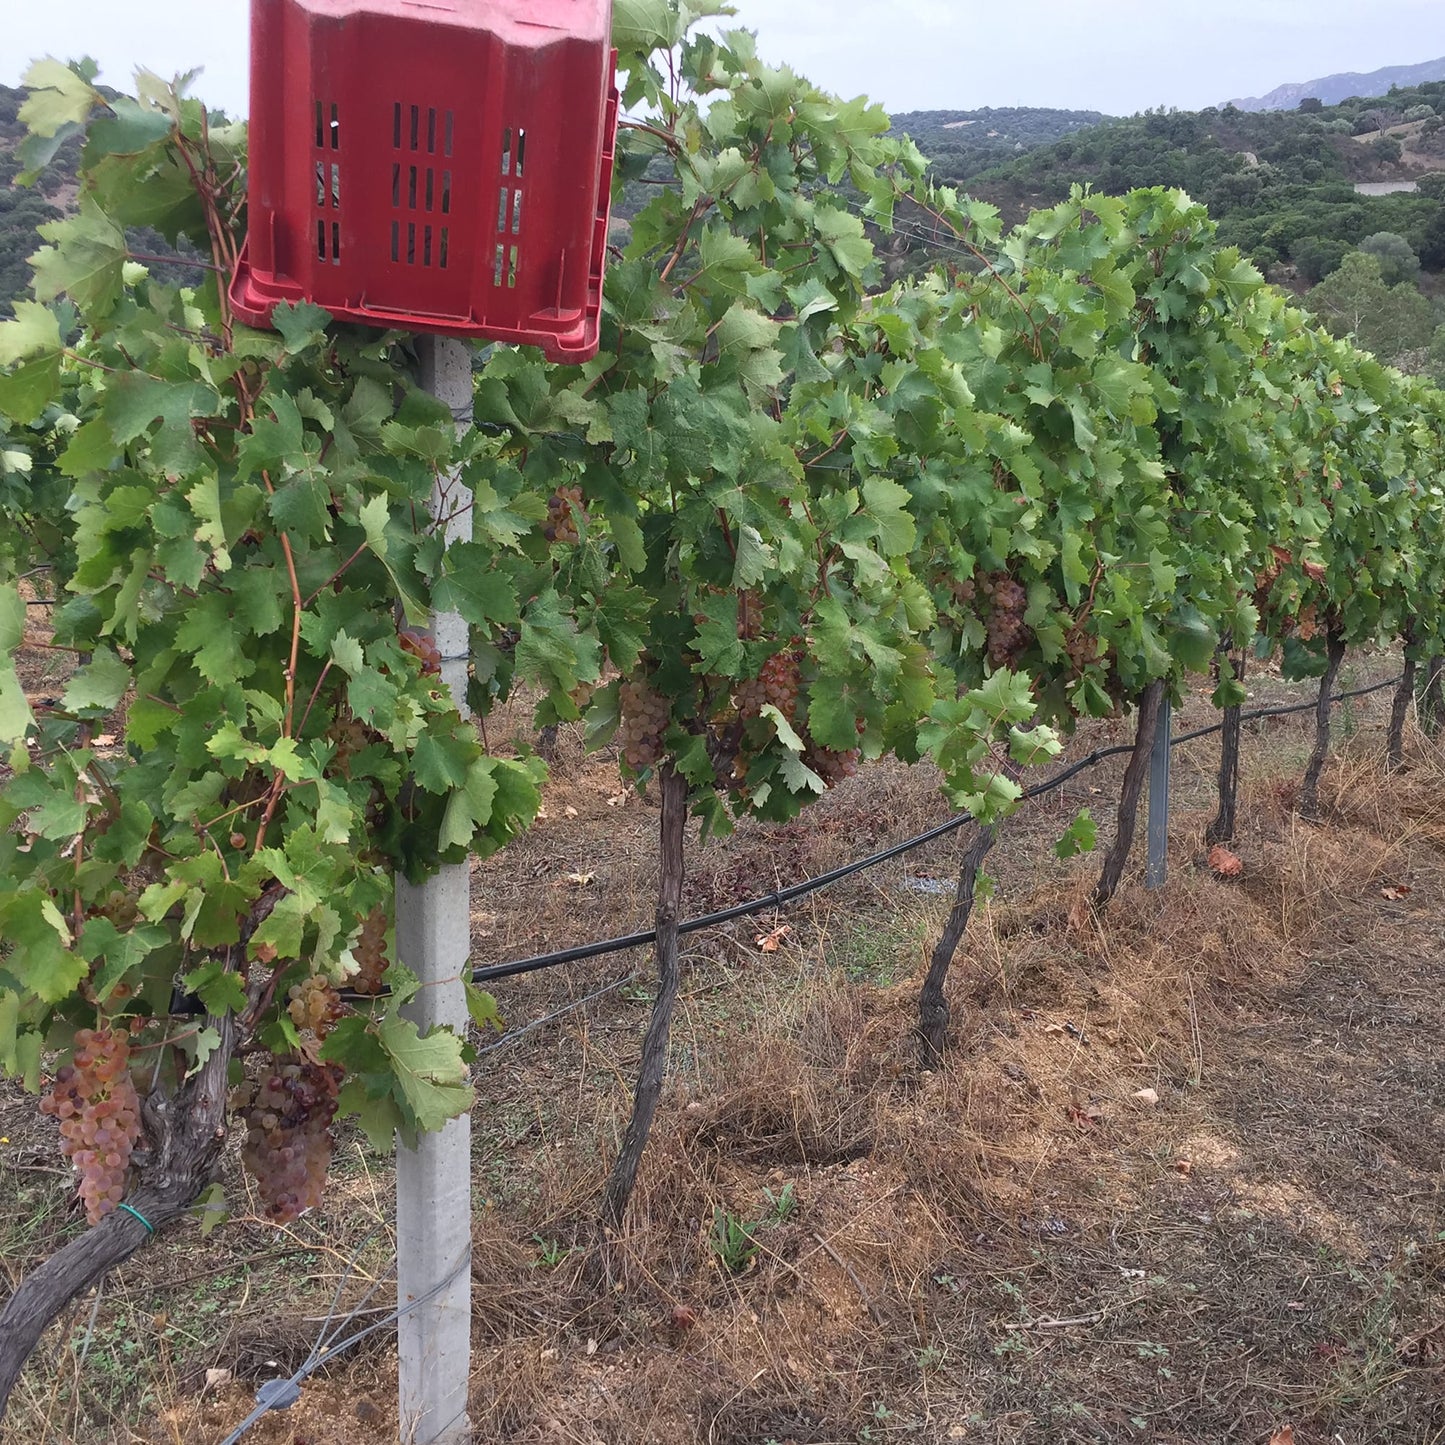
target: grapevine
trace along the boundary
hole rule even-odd
[[[395,337],[335,327],[313,306],[278,307],[275,333],[238,327],[225,298],[238,251],[246,136],[180,92],[116,98],[54,61],[33,70],[32,161],[85,132],[84,207],[43,230],[34,293],[0,329],[0,465],[28,479],[0,494],[0,740],[14,769],[0,781],[0,1068],[35,1085],[51,1040],[75,1038],[41,1107],[57,1118],[90,1216],[114,1239],[126,1188],[150,1188],[157,1227],[179,1217],[212,1172],[232,1054],[270,1061],[234,1096],[268,1213],[285,1220],[320,1202],[333,1118],[354,1113],[375,1140],[436,1128],[472,1105],[461,1038],[444,1030],[422,1036],[382,989],[394,881],[500,847],[536,813],[537,766],[494,756],[441,694],[437,644],[402,620],[454,608],[473,631],[477,699],[535,687],[540,725],[582,721],[633,781],[660,780],[668,828],[661,876],[679,895],[684,811],[718,831],[743,814],[782,821],[883,753],[935,761],[949,799],[991,825],[1012,808],[1042,720],[1065,727],[1173,691],[1208,669],[1223,638],[1279,651],[1292,673],[1323,669],[1346,643],[1439,648],[1445,568],[1441,394],[1326,336],[1234,252],[1217,248],[1210,219],[1178,191],[1073,197],[1005,235],[996,212],[926,180],[924,160],[866,101],[841,102],[759,59],[749,36],[723,33],[651,53],[650,27],[629,27],[618,59],[625,90],[620,170],[671,167],[609,272],[601,352],[587,367],[554,367],[521,348],[497,347],[482,366],[477,429],[458,439],[451,410],[419,392]],[[18,578],[43,566],[54,581],[56,646],[83,658],[58,707],[34,711],[13,669],[25,611]],[[886,285],[858,204],[878,227],[906,203],[978,264]],[[121,1000],[161,1043],[155,1148],[134,1156],[141,1114],[120,1025],[87,1026]],[[127,227],[143,212],[213,257],[218,284],[180,288],[128,250]],[[473,540],[447,549],[422,520],[440,474],[477,480]],[[176,975],[206,1017],[166,1028]],[[42,1307],[21,1286],[1,1322],[12,1337]],[[121,711],[125,730],[113,755],[87,746],[95,726]],[[683,35],[687,10],[667,3],[660,35]],[[329,980],[348,975],[359,1001],[341,1008]],[[146,1174],[168,1148],[186,1167]]]

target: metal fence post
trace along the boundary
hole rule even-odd
[[[1172,704],[1166,692],[1160,704],[1150,761],[1147,828],[1146,888],[1151,890],[1163,887],[1167,878],[1167,853],[1169,810],[1169,771],[1172,724]]]
[[[466,1395],[470,1371],[471,1215],[470,1118],[464,1114],[435,1133],[421,1135],[416,1148],[397,1147],[398,1306],[403,1308],[435,1290],[433,1297],[402,1315],[398,1323],[400,1438],[410,1445],[464,1445],[471,1437]],[[403,1011],[423,1032],[443,1024],[463,1034],[469,1021],[462,976],[470,951],[470,866],[465,862],[446,866],[420,886],[396,880],[397,957],[421,979],[423,987]],[[470,426],[473,390],[470,347],[456,339],[424,336],[416,338],[423,387],[450,407],[460,431]],[[430,630],[442,660],[442,679],[465,717],[469,638],[466,622],[456,613],[433,613]],[[449,544],[471,538],[470,496],[457,474],[438,478],[430,511],[442,524]]]

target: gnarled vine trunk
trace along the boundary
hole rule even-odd
[[[952,907],[941,936],[932,953],[930,965],[919,995],[920,1066],[927,1070],[935,1068],[942,1062],[951,1012],[945,991],[946,979],[951,962],[964,935],[973,907],[978,876],[985,858],[997,839],[999,824],[981,826],[963,856]]]
[[[1116,834],[1090,901],[1095,910],[1102,913],[1117,891],[1132,845],[1136,827],[1138,804],[1148,773],[1160,709],[1164,697],[1165,683],[1162,679],[1149,684],[1139,698],[1137,709],[1136,736],[1133,749],[1125,770],[1118,809]]]
[[[173,1096],[151,1095],[141,1112],[149,1157],[138,1171],[137,1185],[124,1201],[158,1232],[192,1206],[212,1179],[216,1159],[226,1135],[227,1071],[234,1045],[234,1019],[229,1016],[207,1019],[207,1026],[219,1033],[219,1041],[199,1070]],[[146,1226],[129,1212],[117,1208],[23,1277],[0,1313],[0,1417],[24,1365],[44,1331],[72,1300],[95,1285],[148,1240]]]
[[[1216,814],[1206,828],[1205,839],[1207,844],[1214,845],[1233,840],[1236,826],[1242,720],[1242,705],[1231,705],[1224,708],[1218,778],[1218,806]],[[1245,674],[1246,653],[1242,650],[1231,660],[1236,680],[1242,682]]]
[[[603,1191],[600,1215],[604,1230],[619,1229],[634,1188],[638,1169],[652,1127],[663,1086],[672,1019],[679,989],[678,919],[681,903],[685,864],[686,780],[669,762],[660,771],[661,813],[659,828],[660,879],[656,917],[655,955],[659,985],[644,1041],[632,1113],[619,1153]]]
[[[1328,753],[1333,692],[1345,651],[1343,635],[1337,628],[1332,628],[1326,635],[1326,667],[1320,681],[1316,713],[1316,731],[1313,749],[1300,791],[1297,812],[1303,818],[1317,820],[1320,816],[1318,785]]]
[[[1403,750],[1404,727],[1410,704],[1414,700],[1417,663],[1415,659],[1407,656],[1405,660],[1402,675],[1394,694],[1387,738],[1387,766],[1392,771],[1399,771],[1403,766]]]

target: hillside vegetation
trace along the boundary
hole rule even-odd
[[[1445,81],[1396,90],[1382,99],[1356,98],[1330,108],[1308,99],[1295,111],[1247,113],[1232,106],[1195,112],[1155,111],[1077,129],[989,168],[964,149],[926,150],[936,178],[995,205],[1009,223],[1063,200],[1077,184],[1108,195],[1152,186],[1179,187],[1207,206],[1225,244],[1236,245],[1274,281],[1304,296],[1308,308],[1336,335],[1350,335],[1381,358],[1410,372],[1445,375],[1445,319],[1439,301],[1445,249]],[[899,267],[916,269],[943,257],[968,266],[944,237],[936,246],[916,221],[900,243]],[[1355,186],[1368,181],[1415,186],[1384,196],[1359,194]]]
[[[1145,186],[1179,186],[1205,205],[1220,225],[1221,241],[1241,246],[1261,266],[1292,260],[1299,242],[1322,238],[1353,244],[1382,229],[1403,234],[1429,270],[1445,268],[1445,220],[1438,199],[1416,193],[1361,197],[1353,187],[1360,181],[1405,181],[1445,169],[1445,82],[1397,92],[1381,100],[1355,99],[1331,108],[1317,105],[1293,111],[1248,113],[1232,107],[1195,112],[1157,111],[1108,122],[1033,150],[989,171],[940,170],[940,176],[998,204],[1010,217],[1063,199],[1073,184],[1084,182],[1110,195]]]
[[[972,176],[987,168],[1004,164],[1022,154],[1090,128],[1111,119],[1100,112],[1041,108],[983,108],[974,110],[938,110],[901,112],[891,117],[893,133],[909,136],[931,161],[938,175],[952,177]]]

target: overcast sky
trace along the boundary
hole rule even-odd
[[[1363,71],[1445,57],[1445,4],[1438,0],[1094,0],[736,0],[737,22],[757,31],[763,57],[786,64],[827,88],[850,96],[866,92],[893,111],[1040,104],[1125,114],[1160,104],[1192,109],[1341,71]],[[104,81],[125,89],[137,64],[166,75],[203,65],[198,95],[236,114],[245,111],[248,0],[0,0],[0,81],[15,84],[31,59],[48,54],[64,59],[88,53],[101,62]]]

